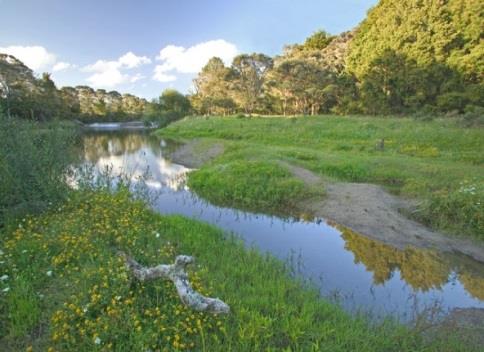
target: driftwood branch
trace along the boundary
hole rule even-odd
[[[182,255],[177,256],[174,264],[168,265],[161,264],[154,267],[144,267],[135,260],[124,253],[120,251],[120,255],[125,259],[126,266],[135,278],[142,282],[159,278],[163,278],[171,280],[174,284],[181,300],[184,304],[195,310],[217,314],[226,314],[230,312],[229,306],[218,298],[205,297],[193,289],[188,279],[188,276],[185,270],[186,266],[194,262],[194,258],[190,256]]]

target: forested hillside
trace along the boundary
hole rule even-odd
[[[39,79],[35,77],[33,71],[26,66],[19,60],[12,56],[0,53],[0,102],[10,115],[37,120],[47,120],[57,117],[65,119],[75,118],[87,121],[92,120],[123,120],[141,118],[149,102],[144,99],[128,94],[121,95],[118,91],[107,92],[102,89],[95,90],[87,86],[65,87],[58,90],[48,73],[44,73]]]

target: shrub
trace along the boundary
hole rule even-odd
[[[69,167],[73,159],[72,146],[75,134],[74,129],[53,124],[49,125],[19,120],[14,118],[10,119],[0,113],[0,227],[5,225],[8,221],[28,213],[37,212],[65,198],[67,193],[68,187],[65,181]]]
[[[484,107],[473,105],[467,105],[465,108],[465,112],[462,119],[462,125],[465,127],[471,127],[484,126]]]
[[[469,102],[468,98],[464,93],[456,92],[446,93],[441,95],[437,97],[437,107],[443,112],[456,110],[463,113],[465,107]]]

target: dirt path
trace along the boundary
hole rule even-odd
[[[304,181],[309,186],[314,187],[323,186],[327,196],[323,199],[311,200],[301,205],[302,209],[310,212],[316,216],[331,220],[364,235],[401,249],[410,246],[422,248],[431,248],[446,252],[461,252],[479,261],[484,263],[484,245],[468,239],[450,237],[429,229],[423,225],[405,217],[401,212],[410,212],[414,207],[414,203],[390,194],[381,187],[373,184],[357,183],[336,183],[326,181],[309,170],[286,163],[281,163],[296,177]]]

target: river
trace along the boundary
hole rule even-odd
[[[402,321],[412,321],[421,312],[439,310],[444,313],[454,308],[484,308],[484,264],[458,253],[449,253],[411,248],[400,250],[350,231],[337,229],[321,219],[310,222],[251,213],[213,205],[201,199],[183,184],[183,179],[189,169],[181,165],[171,162],[167,156],[170,150],[177,147],[176,143],[154,137],[143,131],[104,131],[84,134],[81,156],[85,163],[93,165],[97,169],[112,167],[114,173],[124,172],[135,180],[141,175],[147,174],[146,184],[158,195],[153,203],[154,209],[164,214],[180,214],[215,225],[242,238],[247,246],[254,246],[283,260],[290,260],[297,269],[298,273],[318,287],[322,295],[337,302],[350,312],[363,311],[377,318],[390,315],[398,318]]]

